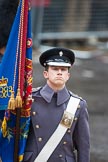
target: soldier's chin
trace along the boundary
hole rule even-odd
[[[64,81],[62,80],[58,80],[54,83],[58,86],[63,86],[64,85]]]

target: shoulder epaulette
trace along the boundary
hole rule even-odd
[[[35,87],[37,88],[32,88],[32,93],[36,92],[42,88],[40,87]]]
[[[78,99],[83,100],[83,98],[79,96],[76,94],[75,94],[70,91],[69,92],[71,95],[72,96],[76,98],[80,98]]]

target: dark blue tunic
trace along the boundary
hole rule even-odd
[[[53,90],[47,85],[45,85],[45,86],[37,90],[33,93],[34,102],[32,106],[31,115],[31,122],[29,134],[25,151],[24,158],[24,162],[33,162],[43,147],[55,130],[60,122],[63,115],[63,113],[67,106],[70,96],[71,95],[76,98],[80,98],[79,97],[73,94],[66,89],[66,87],[55,94]],[[80,99],[80,103],[76,112],[72,127],[68,129],[66,133],[48,160],[48,162],[89,162],[89,157],[90,145],[89,140],[90,136],[88,120],[88,115],[86,102],[82,99]],[[77,154],[77,160],[76,157],[76,152]],[[56,138],[55,141],[56,143]]]

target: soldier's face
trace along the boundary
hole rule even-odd
[[[65,84],[69,78],[70,76],[69,70],[68,67],[64,67],[54,66],[49,66],[48,69],[48,71],[44,71],[43,75],[45,75],[43,76],[47,79],[47,83],[51,88],[55,89],[59,89],[58,90],[63,88],[65,85]]]

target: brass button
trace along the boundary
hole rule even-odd
[[[37,130],[39,127],[39,125],[36,125]]]
[[[68,143],[65,141],[62,143],[65,145]]]
[[[64,156],[61,154],[58,156],[61,158]]]
[[[77,121],[78,118],[76,117],[75,116],[74,121]]]
[[[36,112],[32,112],[33,115],[36,115]]]
[[[32,102],[33,104],[34,100],[32,97]]]
[[[41,142],[42,140],[41,136],[40,138],[39,136],[38,141]]]
[[[72,131],[69,129],[68,132],[69,133]]]

